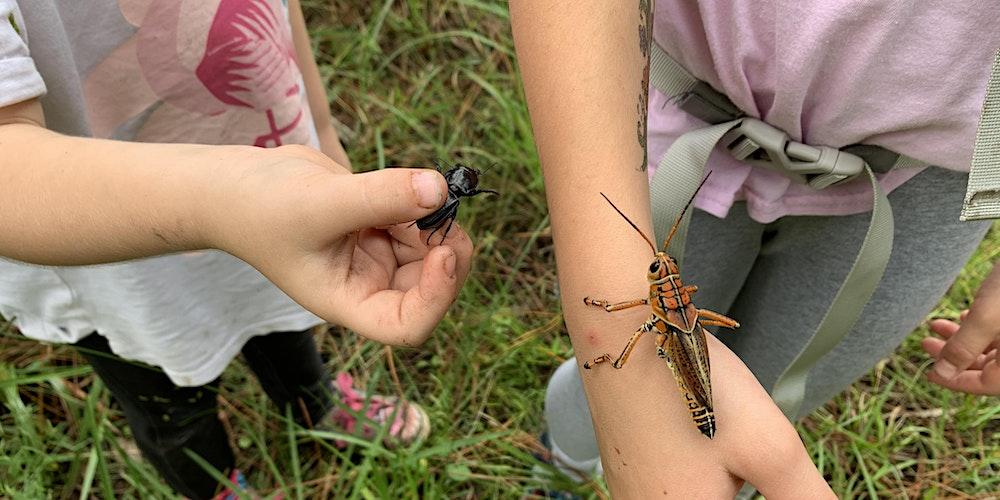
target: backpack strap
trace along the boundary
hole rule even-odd
[[[973,220],[1000,218],[1000,49],[998,49],[994,61],[977,132],[966,196],[964,201],[960,219],[964,221]]]
[[[918,161],[876,146],[860,145],[850,150],[810,146],[789,140],[787,134],[757,119],[747,117],[725,96],[692,76],[657,45],[653,44],[650,67],[650,82],[685,110],[715,124],[683,134],[674,142],[660,161],[651,183],[654,230],[660,239],[702,180],[711,151],[721,142],[739,159],[756,164],[764,164],[801,178],[818,190],[865,174],[872,186],[873,208],[865,238],[848,274],[814,334],[778,379],[771,391],[773,397],[786,416],[796,419],[805,395],[806,380],[812,367],[841,341],[852,328],[882,277],[892,248],[893,224],[891,208],[866,158],[870,158],[882,170],[924,165]],[[678,262],[682,258],[690,212],[687,212],[668,251]]]

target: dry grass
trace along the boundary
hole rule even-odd
[[[460,220],[478,242],[474,272],[455,307],[423,350],[393,352],[338,331],[318,337],[332,370],[349,370],[366,386],[387,394],[400,390],[429,409],[435,428],[428,442],[411,449],[393,450],[359,442],[342,451],[330,445],[338,436],[294,427],[268,403],[246,368],[238,361],[225,374],[219,401],[240,460],[254,484],[295,497],[378,498],[516,498],[532,483],[545,383],[553,368],[573,354],[558,312],[558,292],[540,174],[517,74],[504,3],[481,0],[345,2],[305,1],[307,14],[335,116],[350,129],[352,162],[363,168],[424,164],[441,157],[481,166],[498,165],[482,183],[504,194],[494,201],[464,204]],[[818,465],[841,497],[928,498],[991,498],[1000,487],[1000,408],[994,400],[961,396],[930,386],[922,376],[929,364],[912,339],[864,379],[801,424],[802,433]],[[149,466],[134,457],[123,418],[101,383],[70,349],[39,344],[7,331],[0,338],[0,496],[72,498],[88,494],[104,497],[165,497],[171,494]],[[935,314],[955,316],[1000,249],[1000,236],[993,233]],[[603,486],[597,483],[576,488],[582,496],[604,496]],[[399,383],[388,369],[390,359]]]

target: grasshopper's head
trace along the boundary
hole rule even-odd
[[[650,282],[660,282],[669,275],[675,275],[679,274],[679,269],[674,259],[664,252],[660,251],[655,254],[655,259],[651,264],[648,271],[647,277]]]

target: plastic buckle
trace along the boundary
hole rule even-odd
[[[745,114],[725,95],[719,92],[703,81],[699,81],[694,88],[678,97],[676,103],[677,107],[691,115],[711,124],[721,123],[739,118]]]
[[[742,124],[723,136],[721,143],[737,159],[753,165],[777,169],[798,182],[804,183],[818,190],[852,179],[864,171],[865,161],[859,156],[827,146],[815,147],[791,140],[786,133],[756,118],[744,118]]]

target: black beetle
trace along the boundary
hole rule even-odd
[[[428,235],[427,242],[429,246],[431,237],[447,223],[441,241],[443,242],[447,235],[457,214],[461,197],[470,197],[485,193],[500,195],[497,191],[485,189],[478,189],[479,175],[483,172],[456,162],[455,166],[443,173],[448,186],[448,194],[447,199],[443,206],[433,213],[414,222],[420,230],[430,229],[434,230]],[[437,169],[441,172],[441,166],[440,162],[435,162]]]

